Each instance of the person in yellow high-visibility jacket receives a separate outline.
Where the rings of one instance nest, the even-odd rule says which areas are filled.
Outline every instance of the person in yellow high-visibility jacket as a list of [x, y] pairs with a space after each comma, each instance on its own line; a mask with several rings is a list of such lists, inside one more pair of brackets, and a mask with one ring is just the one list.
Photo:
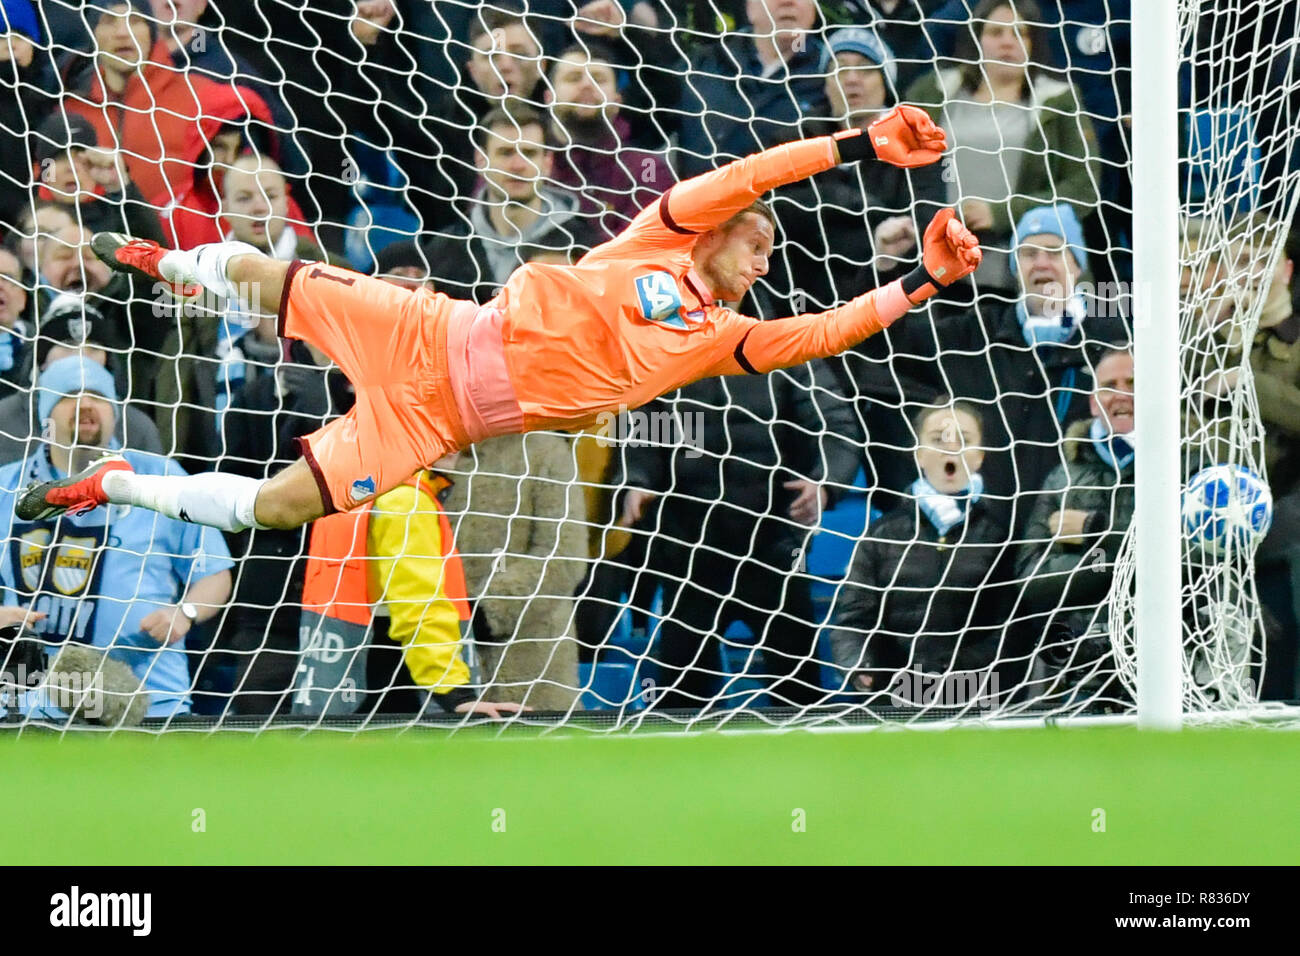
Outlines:
[[313, 526], [303, 592], [303, 613], [300, 635], [302, 658], [295, 681], [294, 713], [332, 716], [355, 711], [359, 691], [376, 692], [384, 689], [365, 686], [365, 651], [374, 616], [389, 617], [388, 638], [402, 645], [404, 661], [416, 686], [429, 692], [446, 712], [481, 714], [497, 718], [526, 709], [517, 704], [482, 701], [468, 686], [471, 674], [461, 654], [462, 626], [469, 616], [463, 570], [440, 499], [452, 483], [438, 472], [422, 471], [403, 484], [376, 498], [372, 505], [355, 512], [330, 516]]

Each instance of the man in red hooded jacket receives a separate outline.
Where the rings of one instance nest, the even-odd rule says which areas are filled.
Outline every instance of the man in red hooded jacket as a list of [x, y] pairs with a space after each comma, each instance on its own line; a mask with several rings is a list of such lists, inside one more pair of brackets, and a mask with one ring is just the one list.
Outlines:
[[[220, 220], [220, 199], [225, 172], [248, 146], [279, 162], [280, 150], [270, 110], [263, 97], [248, 87], [210, 84], [200, 96], [202, 119], [190, 126], [181, 158], [190, 170], [190, 182], [176, 194], [165, 193], [155, 197], [167, 242], [178, 249], [190, 249], [204, 243], [223, 241], [226, 229]], [[315, 241], [298, 204], [289, 194], [287, 219], [302, 238]]]

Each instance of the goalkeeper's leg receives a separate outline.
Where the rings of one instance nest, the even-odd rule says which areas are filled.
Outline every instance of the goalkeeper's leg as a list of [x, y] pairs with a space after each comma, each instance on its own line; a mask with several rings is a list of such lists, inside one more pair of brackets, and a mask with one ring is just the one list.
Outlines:
[[66, 512], [79, 513], [109, 504], [126, 505], [153, 510], [171, 518], [233, 532], [252, 527], [290, 529], [322, 516], [326, 512], [321, 487], [308, 462], [300, 459], [266, 480], [219, 472], [195, 474], [137, 474], [122, 456], [106, 456], [67, 478], [34, 483], [18, 496], [14, 513], [23, 521], [47, 520]]
[[150, 240], [137, 239], [124, 234], [104, 232], [93, 235], [91, 246], [97, 257], [115, 270], [164, 285], [173, 296], [183, 299], [196, 298], [203, 288], [226, 298], [243, 300], [250, 308], [273, 314], [278, 312], [290, 264], [273, 259], [247, 243], [233, 241], [203, 244], [191, 250], [169, 250]]

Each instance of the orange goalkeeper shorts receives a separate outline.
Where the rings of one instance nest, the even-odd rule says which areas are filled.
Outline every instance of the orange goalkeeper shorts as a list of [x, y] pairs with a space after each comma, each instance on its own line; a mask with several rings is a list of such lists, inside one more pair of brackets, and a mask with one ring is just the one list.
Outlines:
[[473, 314], [479, 306], [425, 290], [411, 291], [378, 279], [328, 265], [295, 261], [290, 265], [278, 315], [279, 335], [311, 343], [329, 356], [354, 386], [356, 401], [352, 411], [299, 440], [301, 451], [318, 483], [327, 513], [351, 509], [394, 487], [438, 459], [469, 444], [452, 391], [447, 368], [447, 323]]

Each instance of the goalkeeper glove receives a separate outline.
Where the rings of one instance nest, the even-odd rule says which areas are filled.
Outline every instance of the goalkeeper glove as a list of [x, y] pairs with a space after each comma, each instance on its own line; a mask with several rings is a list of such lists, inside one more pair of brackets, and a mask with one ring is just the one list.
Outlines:
[[954, 218], [954, 210], [946, 207], [937, 213], [925, 231], [922, 244], [922, 264], [902, 279], [903, 290], [911, 303], [916, 304], [935, 294], [940, 286], [945, 286], [974, 272], [982, 260], [982, 252], [974, 235], [959, 221]]
[[939, 160], [947, 145], [945, 132], [934, 123], [925, 111], [914, 106], [900, 105], [885, 116], [869, 125], [865, 137], [859, 129], [847, 130], [834, 134], [842, 162], [858, 161], [873, 157], [899, 167], [909, 168], [928, 165]]

